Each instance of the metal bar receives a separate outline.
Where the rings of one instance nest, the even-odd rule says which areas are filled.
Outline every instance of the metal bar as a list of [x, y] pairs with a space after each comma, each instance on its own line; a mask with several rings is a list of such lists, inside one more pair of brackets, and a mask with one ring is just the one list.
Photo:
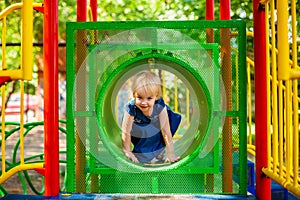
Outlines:
[[72, 109], [73, 111], [73, 106], [75, 107], [72, 102], [73, 100], [73, 90], [75, 83], [75, 71], [74, 54], [73, 49], [75, 49], [75, 45], [74, 40], [75, 42], [74, 30], [71, 28], [67, 27], [67, 44], [66, 51], [68, 52], [66, 60], [66, 64], [67, 68], [68, 71], [66, 81], [67, 79], [67, 99], [67, 114], [66, 119], [71, 119], [66, 122], [68, 133], [66, 137], [67, 145], [67, 182], [68, 182], [66, 190], [68, 192], [74, 192], [75, 190], [75, 150], [74, 146], [75, 142], [75, 120], [72, 120], [74, 116], [73, 117]]
[[277, 3], [277, 30], [278, 48], [281, 51], [278, 51], [278, 79], [281, 80], [289, 80], [290, 77], [289, 72], [290, 74], [289, 57], [289, 53], [288, 32], [288, 0], [278, 0]]
[[90, 0], [90, 4], [91, 10], [92, 11], [93, 21], [97, 21], [97, 9], [98, 5], [97, 4], [97, 0]]
[[33, 61], [32, 57], [33, 51], [32, 43], [33, 37], [33, 4], [32, 0], [23, 1], [22, 16], [22, 26], [21, 30], [22, 34], [21, 53], [21, 67], [23, 74], [22, 79], [25, 80], [30, 80], [32, 79]]
[[259, 199], [271, 199], [271, 190], [270, 179], [266, 177], [263, 173], [262, 169], [268, 167], [268, 160], [267, 137], [268, 137], [267, 133], [268, 129], [267, 124], [267, 99], [266, 92], [267, 88], [266, 75], [266, 32], [265, 11], [264, 7], [260, 4], [260, 0], [254, 0], [253, 3], [254, 25], [254, 52], [255, 74], [255, 110], [260, 112], [255, 112], [255, 118], [256, 124], [255, 128], [256, 138], [256, 194]]
[[23, 4], [24, 3], [17, 3], [13, 4], [9, 6], [2, 11], [1, 10], [0, 16], [0, 20], [1, 20], [5, 17], [10, 13], [15, 10], [22, 8]]
[[18, 172], [22, 171], [31, 170], [38, 168], [43, 168], [44, 164], [43, 162], [38, 162], [40, 163], [23, 164], [21, 164], [12, 168], [6, 172], [7, 173], [1, 175], [0, 180], [0, 184], [2, 184], [4, 182], [12, 176]]
[[60, 184], [59, 179], [59, 149], [58, 126], [58, 58], [58, 0], [44, 0], [44, 45], [45, 43], [44, 52], [44, 116], [45, 122], [44, 129], [45, 137], [44, 141], [45, 145], [44, 149], [45, 155], [45, 196], [57, 196], [59, 193], [59, 188]]
[[[271, 32], [272, 36], [271, 41], [271, 50], [272, 54], [271, 55], [271, 63], [272, 81], [271, 86], [272, 84], [272, 108], [273, 106], [272, 113], [272, 121], [273, 135], [272, 139], [273, 163], [274, 168], [272, 169], [274, 170], [276, 169], [279, 163], [278, 162], [278, 140], [279, 142], [278, 135], [278, 108], [278, 98], [277, 100], [278, 93], [277, 86], [278, 88], [277, 73], [277, 57], [275, 49], [276, 49], [276, 44], [275, 37], [276, 39], [275, 32], [275, 22], [274, 18], [275, 18], [274, 8], [274, 4], [273, 0], [270, 4], [271, 17], [270, 21], [271, 25]], [[269, 166], [270, 164], [270, 159], [269, 161]]]
[[[223, 192], [231, 193], [233, 189], [232, 180], [233, 175], [232, 164], [232, 117], [226, 117], [223, 130], [222, 150], [223, 148], [223, 171], [222, 175], [223, 179]], [[227, 100], [226, 104], [226, 110], [232, 111], [232, 87], [231, 89], [232, 76], [230, 48], [230, 29], [226, 28], [220, 30], [221, 45], [224, 50], [222, 53], [222, 64], [221, 69], [222, 73], [222, 77], [224, 81]], [[220, 0], [220, 20], [230, 20], [230, 0]]]
[[214, 0], [206, 0], [206, 20], [213, 20], [214, 18]]
[[[0, 41], [0, 46], [5, 46], [3, 45], [8, 46], [21, 46], [21, 43], [19, 42], [11, 42], [1, 43]], [[33, 41], [32, 46], [37, 47], [43, 47], [44, 45], [44, 43], [42, 42], [34, 42]], [[58, 45], [60, 47], [64, 47], [66, 46], [66, 42], [59, 42]]]
[[[85, 171], [86, 157], [86, 149], [85, 147], [86, 137], [80, 137], [79, 134], [80, 130], [76, 130], [75, 134], [76, 138], [75, 140], [76, 150], [76, 167], [75, 171], [76, 181], [76, 192], [86, 192], [86, 185], [85, 181], [86, 177]], [[81, 67], [86, 70], [85, 66], [81, 66], [83, 64], [86, 57], [86, 53], [83, 46], [84, 45], [81, 41], [86, 35], [85, 30], [77, 31], [77, 36], [76, 41], [77, 45], [77, 50], [76, 55], [77, 59], [76, 68], [76, 72]], [[77, 0], [77, 22], [87, 22], [87, 0]], [[86, 90], [85, 86], [86, 82], [86, 78], [81, 76], [76, 79], [77, 83], [76, 90]], [[84, 109], [86, 102], [86, 93], [82, 92], [81, 100], [77, 100], [77, 108]], [[78, 124], [86, 124], [86, 118], [78, 118], [77, 121]], [[74, 98], [78, 98], [78, 96]]]
[[21, 165], [24, 164], [24, 81], [22, 80], [20, 80], [20, 133], [20, 161]]

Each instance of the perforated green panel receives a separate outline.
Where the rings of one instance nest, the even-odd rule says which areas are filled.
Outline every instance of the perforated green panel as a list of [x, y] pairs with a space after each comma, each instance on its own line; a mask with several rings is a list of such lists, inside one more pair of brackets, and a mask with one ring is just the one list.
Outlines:
[[[72, 192], [135, 193], [222, 193], [245, 194], [247, 181], [246, 150], [246, 111], [245, 46], [245, 22], [241, 21], [142, 21], [140, 22], [107, 22], [67, 23], [67, 97], [68, 161], [67, 165], [68, 173], [68, 180], [67, 191]], [[156, 164], [148, 165], [140, 163], [133, 163], [126, 158], [122, 152], [120, 121], [122, 113], [120, 104], [125, 103], [120, 100], [121, 94], [132, 76], [139, 71], [149, 69], [160, 75], [165, 83], [166, 93], [165, 97], [168, 104], [182, 115], [183, 121], [174, 140], [176, 154], [181, 156], [181, 160], [172, 164]], [[177, 106], [175, 99], [179, 102]]]

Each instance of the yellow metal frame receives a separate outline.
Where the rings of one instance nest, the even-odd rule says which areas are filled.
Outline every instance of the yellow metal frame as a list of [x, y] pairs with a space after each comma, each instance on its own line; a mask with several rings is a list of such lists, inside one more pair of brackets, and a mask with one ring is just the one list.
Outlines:
[[293, 49], [292, 47], [293, 53], [293, 64], [292, 69], [289, 64], [290, 56], [289, 52], [290, 48], [289, 49], [288, 32], [289, 32], [288, 27], [288, 19], [289, 15], [288, 10], [289, 3], [288, 5], [288, 0], [279, 0], [281, 1], [277, 1], [277, 15], [278, 27], [277, 31], [278, 37], [278, 49], [280, 49], [279, 53], [278, 54], [278, 79], [281, 80], [299, 79], [300, 77], [300, 70], [298, 66], [297, 65], [297, 60], [295, 60], [296, 56], [295, 55], [297, 51], [294, 51], [297, 49], [296, 36], [296, 4], [295, 0], [291, 0], [292, 14], [292, 33]]
[[[44, 162], [39, 162], [27, 164], [25, 163], [24, 138], [24, 86], [24, 82], [22, 79], [20, 82], [20, 89], [21, 87], [20, 96], [20, 136], [19, 134], [20, 142], [20, 164], [14, 167], [7, 171], [6, 170], [6, 145], [5, 132], [6, 128], [5, 121], [5, 109], [2, 109], [1, 118], [2, 124], [1, 126], [2, 130], [1, 135], [2, 141], [1, 145], [2, 159], [1, 166], [2, 172], [0, 178], [0, 185], [4, 182], [9, 178], [16, 173], [21, 171], [39, 168], [43, 168], [44, 164]], [[2, 105], [4, 105], [5, 99], [5, 89], [6, 85], [2, 85], [1, 87], [2, 99], [1, 97], [2, 102]]]
[[[2, 140], [1, 144], [2, 162], [1, 168], [2, 172], [0, 178], [0, 184], [1, 184], [14, 174], [18, 172], [26, 170], [39, 168], [43, 168], [44, 164], [43, 162], [39, 162], [27, 164], [25, 163], [24, 154], [24, 80], [32, 80], [32, 51], [33, 45], [32, 46], [33, 13], [33, 6], [40, 6], [43, 4], [33, 4], [31, 0], [27, 0], [22, 3], [17, 3], [10, 6], [3, 10], [0, 14], [0, 20], [3, 24], [2, 37], [2, 50], [3, 54], [2, 59], [2, 68], [0, 71], [0, 76], [9, 76], [13, 80], [20, 80], [20, 89], [21, 87], [20, 96], [20, 160], [20, 164], [6, 171], [6, 146], [5, 131], [6, 127], [5, 122], [5, 108], [2, 109], [1, 114], [2, 129], [1, 136]], [[6, 28], [7, 30], [6, 21], [7, 15], [18, 9], [22, 9], [22, 28], [21, 34], [22, 38], [21, 45], [21, 69], [15, 70], [11, 70], [7, 69], [6, 64]], [[6, 85], [1, 85], [1, 100], [3, 106], [6, 99], [5, 91]]]
[[[266, 80], [268, 84], [268, 103], [267, 101], [268, 111], [267, 119], [268, 125], [268, 166], [262, 170], [266, 175], [284, 187], [289, 191], [300, 198], [299, 155], [299, 118], [298, 114], [300, 99], [298, 95], [298, 83], [300, 76], [300, 69], [297, 63], [297, 44], [296, 40], [297, 36], [296, 29], [296, 0], [277, 0], [277, 8], [275, 8], [275, 0], [262, 0], [261, 3], [265, 5], [266, 13], [266, 33], [272, 33], [267, 35], [266, 42], [268, 45], [266, 57], [267, 63], [267, 75]], [[251, 95], [248, 95], [249, 117], [248, 153], [255, 156], [255, 147], [252, 143], [251, 121]], [[253, 61], [247, 58], [248, 84], [251, 84], [250, 75], [250, 67], [254, 67]], [[289, 41], [289, 31], [288, 26], [290, 17], [292, 34], [291, 41]], [[248, 85], [248, 94], [251, 94], [251, 86]], [[275, 18], [277, 18], [277, 28], [275, 25]], [[247, 35], [253, 37], [253, 34], [250, 33]], [[290, 5], [291, 14], [289, 14], [289, 7]]]
[[[3, 54], [2, 61], [2, 68], [0, 71], [0, 76], [9, 76], [13, 80], [32, 80], [32, 67], [33, 63], [32, 59], [33, 45], [32, 46], [33, 38], [33, 6], [41, 6], [42, 4], [37, 3], [33, 4], [32, 0], [27, 0], [20, 3], [13, 4], [4, 9], [0, 14], [0, 21], [2, 21], [2, 50]], [[21, 60], [20, 69], [8, 69], [6, 66], [6, 31], [7, 27], [6, 22], [7, 16], [14, 11], [20, 9], [22, 14], [21, 33]]]

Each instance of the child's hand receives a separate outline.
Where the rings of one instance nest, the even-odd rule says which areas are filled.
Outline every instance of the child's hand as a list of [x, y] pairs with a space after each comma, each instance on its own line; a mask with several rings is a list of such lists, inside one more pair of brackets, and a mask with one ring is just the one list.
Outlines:
[[170, 163], [176, 162], [180, 160], [180, 159], [179, 155], [177, 158], [174, 152], [174, 147], [172, 139], [169, 143], [168, 137], [167, 139], [167, 136], [165, 136], [166, 146], [167, 153], [165, 161], [165, 163], [168, 162], [172, 162]]
[[167, 153], [165, 161], [165, 163], [169, 162], [174, 163], [172, 162], [176, 162], [180, 160], [180, 159], [179, 155], [177, 158], [175, 155], [176, 154], [171, 154]]
[[138, 160], [132, 152], [127, 151], [124, 153], [127, 158], [136, 163], [140, 162]]

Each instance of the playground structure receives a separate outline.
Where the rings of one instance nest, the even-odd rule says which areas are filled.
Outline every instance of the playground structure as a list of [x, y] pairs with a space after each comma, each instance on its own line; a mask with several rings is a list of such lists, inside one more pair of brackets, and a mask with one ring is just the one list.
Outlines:
[[[68, 175], [70, 179], [70, 191], [75, 191], [79, 188], [86, 192], [85, 171], [96, 176], [100, 175], [100, 191], [107, 193], [196, 193], [206, 192], [221, 193], [222, 189], [218, 188], [222, 183], [228, 187], [228, 192], [239, 194], [246, 194], [246, 148], [240, 148], [246, 145], [246, 114], [245, 110], [246, 98], [241, 96], [239, 90], [247, 90], [240, 83], [246, 81], [245, 74], [240, 66], [245, 66], [243, 54], [235, 55], [238, 64], [234, 68], [234, 86], [238, 91], [234, 91], [236, 100], [232, 105], [232, 111], [225, 114], [226, 99], [222, 94], [226, 89], [220, 76], [220, 68], [218, 64], [218, 46], [214, 43], [207, 43], [206, 29], [229, 29], [240, 34], [234, 39], [239, 53], [245, 51], [245, 23], [241, 21], [223, 22], [194, 21], [174, 22], [152, 22], [103, 22], [79, 24], [75, 23], [67, 23], [67, 60], [69, 68], [67, 80], [68, 90], [67, 99], [72, 100], [67, 102], [69, 112], [67, 116], [68, 144]], [[114, 117], [115, 98], [122, 85], [126, 84], [128, 79], [141, 70], [147, 69], [174, 74], [178, 85], [180, 79], [189, 92], [190, 106], [184, 108], [179, 105], [181, 114], [190, 112], [190, 124], [179, 129], [178, 138], [174, 144], [176, 153], [181, 156], [181, 160], [170, 165], [150, 166], [129, 162], [122, 153], [121, 136], [121, 131]], [[220, 144], [220, 131], [227, 116], [232, 117], [235, 130], [230, 133], [236, 137], [236, 174], [241, 182], [235, 185], [230, 177], [227, 181], [226, 176], [232, 176], [232, 161], [225, 161], [225, 157], [231, 158], [232, 148]], [[75, 162], [77, 155], [83, 155], [78, 151], [89, 152], [85, 162]], [[205, 36], [192, 38], [191, 31]], [[178, 91], [182, 96], [186, 96], [186, 91]], [[167, 186], [171, 181], [176, 187]], [[234, 143], [226, 140], [231, 138], [227, 137], [223, 141]], [[78, 150], [79, 142], [83, 146]], [[83, 176], [83, 181], [77, 178]], [[85, 52], [87, 56], [81, 56]], [[218, 155], [222, 153], [222, 158]]]
[[[278, 1], [276, 5], [274, 1], [254, 1], [254, 48], [255, 53], [254, 62], [247, 58], [247, 70], [243, 61], [246, 49], [238, 48], [238, 54], [234, 54], [229, 39], [221, 40], [209, 36], [209, 31], [214, 30], [215, 34], [221, 29], [220, 37], [230, 33], [238, 33], [237, 43], [241, 44], [246, 30], [240, 27], [242, 22], [186, 22], [185, 26], [189, 27], [191, 23], [196, 23], [199, 32], [208, 30], [205, 43], [202, 47], [213, 59], [214, 55], [207, 52], [219, 51], [214, 45], [221, 46], [222, 65], [215, 63], [211, 67], [214, 71], [220, 67], [222, 73], [227, 73], [225, 77], [230, 79], [223, 78], [226, 95], [226, 116], [224, 126], [227, 140], [220, 142], [227, 153], [223, 154], [222, 159], [213, 162], [212, 172], [196, 172], [199, 181], [191, 181], [181, 167], [193, 162], [184, 155], [182, 161], [168, 166], [150, 167], [132, 166], [132, 170], [153, 171], [149, 179], [148, 175], [139, 178], [151, 181], [149, 193], [159, 193], [162, 188], [159, 184], [167, 185], [170, 180], [181, 180], [185, 176], [187, 183], [187, 190], [178, 192], [183, 193], [192, 191], [194, 185], [197, 189], [191, 193], [209, 193], [246, 194], [247, 171], [246, 150], [256, 157], [256, 196], [261, 199], [270, 199], [271, 191], [270, 178], [280, 184], [289, 191], [299, 197], [299, 138], [298, 115], [299, 105], [298, 88], [299, 68], [297, 63], [296, 21], [295, 2], [290, 2], [292, 21], [292, 60], [290, 60], [288, 34], [288, 1]], [[127, 80], [134, 71], [121, 76], [123, 68], [128, 67], [133, 69], [139, 65], [151, 65], [151, 59], [165, 66], [161, 70], [170, 71], [182, 80], [193, 79], [193, 71], [189, 68], [191, 61], [178, 57], [178, 53], [168, 45], [159, 43], [159, 37], [154, 35], [149, 46], [142, 46], [144, 50], [140, 53], [138, 47], [133, 47], [134, 57], [129, 54], [119, 58], [111, 63], [104, 59], [94, 66], [104, 65], [108, 62], [106, 73], [91, 74], [87, 73], [89, 80], [77, 75], [75, 84], [87, 87], [98, 92], [95, 101], [79, 101], [76, 108], [72, 107], [73, 100], [82, 93], [77, 94], [72, 84], [78, 68], [82, 67], [83, 62], [92, 67], [95, 62], [88, 54], [99, 47], [101, 51], [107, 51], [111, 47], [98, 42], [96, 36], [88, 45], [77, 42], [77, 49], [84, 48], [80, 54], [75, 54], [69, 58], [69, 62], [77, 56], [77, 64], [72, 63], [71, 73], [68, 86], [68, 96], [72, 97], [68, 104], [68, 126], [68, 133], [76, 127], [79, 132], [86, 126], [91, 128], [82, 135], [73, 133], [69, 135], [67, 141], [71, 146], [75, 144], [76, 149], [68, 148], [71, 158], [68, 162], [68, 177], [67, 192], [90, 192], [86, 187], [90, 187], [91, 192], [98, 192], [99, 174], [107, 179], [101, 184], [108, 185], [107, 192], [114, 192], [115, 187], [120, 186], [117, 180], [128, 180], [127, 174], [108, 172], [117, 168], [112, 167], [99, 169], [99, 163], [105, 159], [94, 159], [95, 155], [86, 157], [82, 137], [91, 136], [90, 131], [98, 131], [91, 129], [98, 123], [103, 123], [102, 127], [118, 127], [110, 122], [114, 117], [110, 110], [114, 105], [106, 95], [115, 94], [113, 89], [121, 86], [118, 81], [121, 77]], [[57, 20], [57, 1], [45, 1], [43, 6], [45, 17], [45, 81], [45, 115], [45, 162], [27, 164], [21, 155], [20, 165], [6, 172], [5, 163], [5, 119], [5, 114], [2, 108], [2, 173], [0, 179], [1, 183], [7, 179], [14, 173], [29, 169], [39, 168], [45, 175], [45, 196], [55, 196], [59, 194], [58, 143], [56, 136], [58, 128], [57, 81], [56, 55], [57, 41], [55, 34], [57, 27], [53, 20]], [[217, 86], [215, 77], [206, 78], [201, 72], [188, 90], [195, 92], [203, 91], [193, 105], [205, 96], [207, 100], [200, 115], [210, 116], [212, 112], [219, 111], [212, 103], [209, 96], [218, 97], [209, 87], [211, 83], [207, 80], [213, 79], [213, 87]], [[245, 134], [243, 124], [246, 119], [245, 113], [246, 105], [245, 101], [246, 91], [241, 85], [246, 84], [246, 69], [248, 80], [248, 124], [250, 128], [252, 123], [250, 66], [255, 66], [255, 146], [252, 140], [253, 131], [248, 128], [248, 145], [243, 142]], [[69, 30], [71, 34], [78, 30], [77, 36], [84, 38], [93, 34], [105, 26], [114, 34], [115, 28], [105, 23], [86, 24], [77, 27], [75, 22]], [[32, 64], [22, 61], [20, 72], [16, 73], [10, 70], [1, 70], [2, 102], [5, 98], [5, 82], [12, 80], [19, 80], [23, 82], [27, 77], [19, 75], [15, 77], [11, 74], [22, 74]], [[95, 136], [100, 136], [104, 143], [105, 155], [117, 153], [112, 158], [121, 157], [117, 147], [110, 146], [111, 142], [117, 144], [104, 130]], [[158, 31], [163, 27], [178, 29], [174, 23], [171, 27], [167, 23], [162, 26], [159, 22], [133, 23], [143, 29], [151, 27]], [[86, 21], [86, 2], [78, 1], [79, 6], [78, 15], [78, 21]], [[237, 72], [238, 78], [234, 81], [239, 91], [234, 97], [230, 96], [228, 82], [233, 80]], [[238, 148], [238, 181], [234, 180], [235, 172], [232, 154]], [[82, 117], [94, 116], [92, 112], [81, 112], [81, 105], [90, 105], [89, 109], [97, 111], [93, 120], [81, 120]], [[229, 2], [223, 1], [221, 19], [229, 20]], [[20, 153], [25, 152], [22, 146], [24, 123], [21, 109], [20, 122]], [[232, 133], [234, 121], [231, 119], [238, 116], [240, 125], [234, 138]], [[76, 53], [74, 45], [78, 38], [70, 37], [67, 43], [71, 52]], [[89, 170], [91, 185], [86, 185], [86, 166], [80, 164], [88, 163], [92, 166]], [[32, 1], [24, 1], [23, 5], [18, 3], [19, 8], [32, 10]], [[191, 146], [185, 155], [196, 154], [201, 150]], [[213, 5], [211, 1], [207, 1], [207, 19], [212, 20], [209, 10]], [[188, 72], [172, 71], [172, 66], [185, 68]], [[208, 117], [208, 122], [198, 130], [208, 129], [212, 117]], [[99, 76], [100, 82], [90, 82], [92, 75]], [[266, 27], [270, 23], [271, 37], [266, 37]], [[111, 116], [106, 119], [98, 116], [102, 111]], [[89, 143], [88, 153], [93, 153], [94, 144]], [[84, 122], [79, 128], [74, 125], [74, 117], [78, 117], [77, 125]], [[278, 23], [276, 28], [274, 22], [276, 7]], [[121, 30], [126, 32], [128, 28], [118, 24]], [[197, 186], [205, 183], [211, 186], [201, 188]], [[95, 11], [95, 2], [91, 0], [91, 8]], [[128, 46], [121, 46], [118, 50], [128, 50]], [[224, 175], [219, 182], [215, 174]], [[235, 57], [238, 64], [234, 68], [232, 64]], [[166, 187], [164, 193], [175, 193]], [[214, 156], [221, 149], [213, 148]], [[32, 41], [29, 36], [25, 45], [32, 45], [27, 42]], [[83, 93], [83, 97], [88, 97], [95, 94], [87, 94]], [[238, 190], [232, 188], [234, 184], [238, 185]], [[133, 61], [126, 63], [127, 59], [136, 59]], [[2, 52], [5, 52], [5, 45], [2, 45]], [[200, 146], [202, 139], [195, 143]], [[238, 31], [231, 30], [233, 25]], [[99, 86], [92, 89], [90, 85]], [[232, 103], [235, 98], [240, 101]], [[4, 60], [2, 67], [6, 69]], [[237, 137], [239, 142], [233, 143]], [[129, 163], [121, 158], [121, 162]], [[218, 185], [222, 190], [215, 189]], [[191, 57], [197, 60], [199, 56]], [[277, 32], [277, 41], [274, 39]], [[226, 50], [232, 49], [229, 54]], [[163, 178], [157, 175], [162, 173]], [[134, 28], [128, 23], [130, 29]], [[32, 24], [31, 18], [28, 22]], [[265, 20], [270, 18], [270, 22]], [[88, 62], [83, 60], [88, 58]], [[188, 86], [188, 81], [184, 81]], [[219, 166], [223, 167], [220, 171]]]

